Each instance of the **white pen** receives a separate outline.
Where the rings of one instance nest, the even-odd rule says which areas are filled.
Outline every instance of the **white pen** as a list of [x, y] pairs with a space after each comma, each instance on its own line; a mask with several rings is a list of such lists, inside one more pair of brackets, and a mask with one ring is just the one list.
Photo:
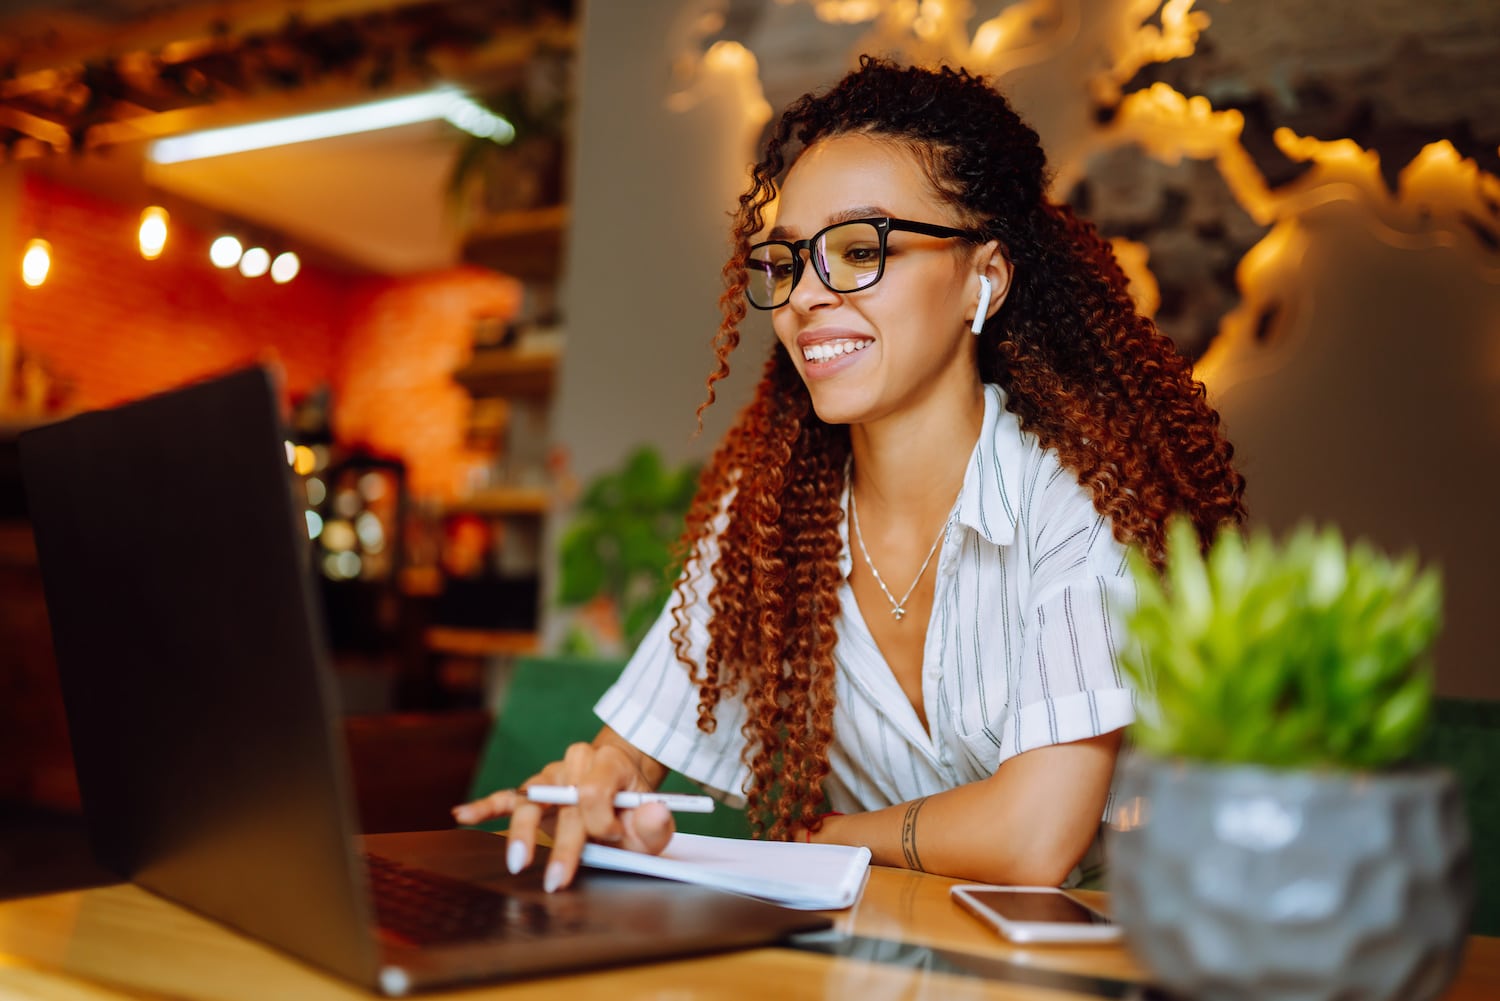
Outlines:
[[[700, 813], [712, 813], [714, 808], [714, 800], [709, 796], [652, 792], [639, 792], [625, 791], [616, 794], [613, 803], [615, 809], [632, 809], [647, 803], [660, 803], [675, 812]], [[530, 802], [553, 805], [576, 805], [578, 801], [578, 789], [573, 786], [531, 785], [524, 790]]]

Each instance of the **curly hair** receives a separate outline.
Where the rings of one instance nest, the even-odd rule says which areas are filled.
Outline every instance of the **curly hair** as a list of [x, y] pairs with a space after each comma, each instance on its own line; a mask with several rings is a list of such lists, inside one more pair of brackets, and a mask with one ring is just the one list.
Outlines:
[[[746, 313], [747, 254], [782, 175], [801, 150], [830, 137], [858, 134], [897, 144], [915, 155], [938, 194], [972, 228], [999, 242], [1014, 271], [1009, 295], [982, 331], [978, 348], [981, 379], [1001, 386], [1018, 421], [1076, 474], [1121, 543], [1138, 547], [1159, 566], [1167, 515], [1185, 511], [1207, 544], [1221, 524], [1244, 520], [1243, 479], [1231, 466], [1233, 450], [1188, 363], [1149, 319], [1138, 314], [1110, 246], [1086, 223], [1047, 196], [1048, 171], [1038, 137], [991, 85], [964, 70], [905, 67], [868, 55], [829, 92], [802, 96], [778, 119], [736, 213], [714, 348], [717, 359], [700, 412], [713, 402]], [[776, 344], [753, 398], [705, 467], [680, 546], [685, 558], [718, 542], [712, 569], [709, 638], [701, 664], [690, 654], [687, 575], [677, 584], [671, 640], [698, 688], [698, 727], [713, 733], [719, 700], [738, 696], [746, 705], [744, 761], [750, 770], [749, 813], [756, 836], [785, 839], [800, 825], [816, 827], [833, 735], [835, 621], [839, 611], [841, 498], [850, 443], [848, 427], [821, 422], [788, 353]]]

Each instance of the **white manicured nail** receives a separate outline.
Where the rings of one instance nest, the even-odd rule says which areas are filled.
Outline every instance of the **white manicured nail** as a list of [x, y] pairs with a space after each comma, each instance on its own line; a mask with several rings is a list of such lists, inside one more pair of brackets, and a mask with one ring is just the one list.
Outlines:
[[517, 874], [524, 868], [527, 858], [527, 846], [524, 842], [517, 840], [511, 840], [508, 846], [506, 857], [508, 870], [512, 874]]
[[544, 890], [548, 893], [554, 893], [563, 883], [564, 871], [561, 863], [554, 862], [549, 864], [546, 870], [544, 881]]

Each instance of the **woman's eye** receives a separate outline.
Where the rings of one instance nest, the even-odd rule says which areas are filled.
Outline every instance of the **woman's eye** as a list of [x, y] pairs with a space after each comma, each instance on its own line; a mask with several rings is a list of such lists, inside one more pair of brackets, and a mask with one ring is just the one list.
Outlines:
[[878, 246], [869, 246], [867, 247], [852, 247], [846, 248], [843, 255], [845, 260], [851, 264], [864, 265], [872, 265], [878, 262], [880, 254]]
[[792, 263], [776, 264], [769, 269], [771, 277], [775, 282], [791, 281], [795, 269]]

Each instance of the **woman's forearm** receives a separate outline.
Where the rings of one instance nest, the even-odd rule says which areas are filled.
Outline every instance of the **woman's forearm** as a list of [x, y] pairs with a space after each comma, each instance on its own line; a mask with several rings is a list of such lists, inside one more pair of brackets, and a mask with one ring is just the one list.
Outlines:
[[1054, 886], [1062, 881], [1084, 855], [1098, 831], [1121, 738], [1120, 730], [1087, 740], [1041, 748], [1008, 759], [992, 777], [906, 803], [864, 813], [827, 817], [811, 841], [867, 845], [876, 864], [914, 869], [983, 882]]

